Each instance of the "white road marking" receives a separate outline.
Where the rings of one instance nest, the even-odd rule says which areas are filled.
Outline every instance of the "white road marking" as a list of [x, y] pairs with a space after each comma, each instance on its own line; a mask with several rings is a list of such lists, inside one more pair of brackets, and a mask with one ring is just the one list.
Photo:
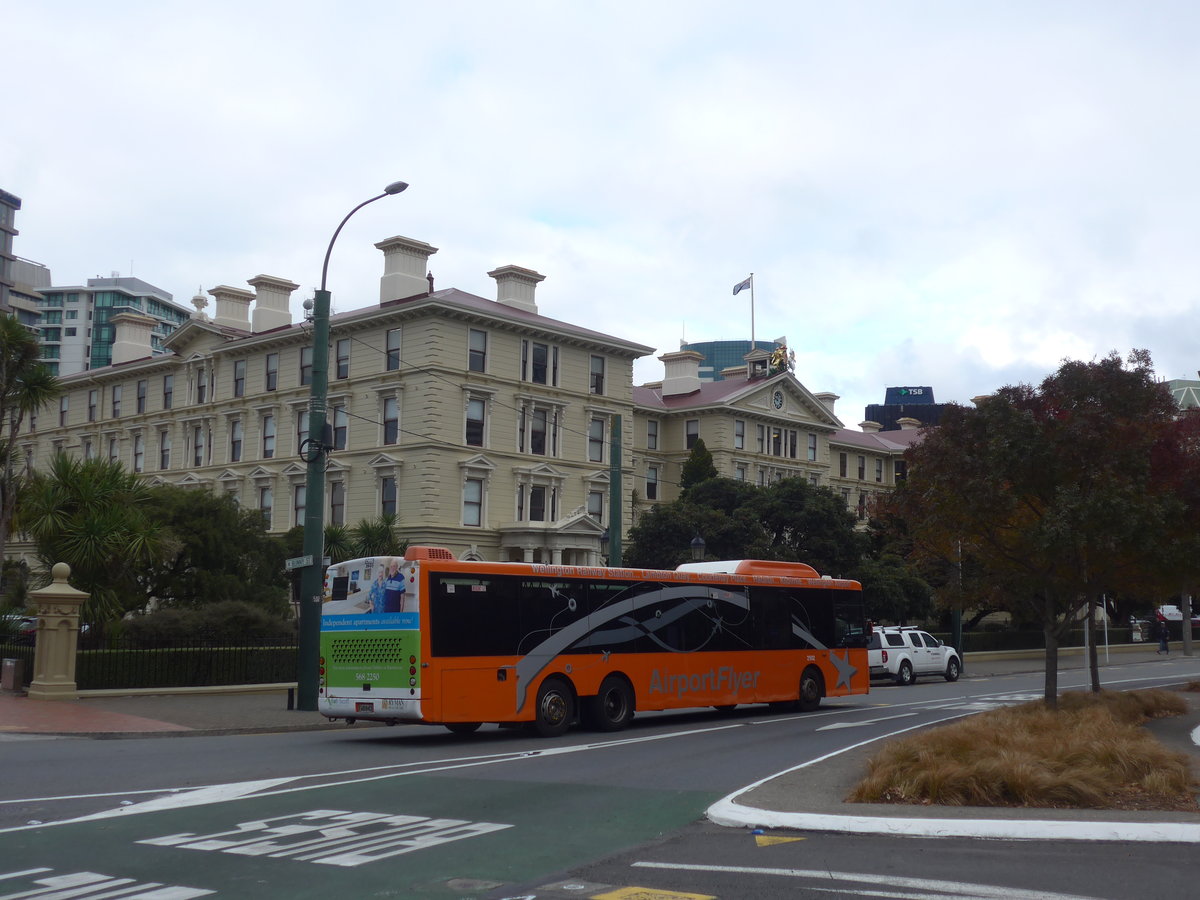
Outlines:
[[[290, 777], [285, 778], [212, 785], [195, 789], [164, 788], [160, 793], [165, 795], [148, 801], [63, 820], [0, 828], [0, 834], [91, 821], [197, 805], [227, 802], [251, 796], [266, 797], [422, 774], [429, 774], [533, 758], [609, 749], [631, 744], [693, 736], [699, 734], [747, 727], [739, 722], [717, 726], [570, 746], [553, 746], [541, 749], [432, 761], [422, 761]], [[323, 780], [315, 784], [297, 785], [276, 790], [280, 785], [317, 778], [321, 779], [342, 778], [336, 781]], [[99, 796], [125, 796], [119, 793]]]
[[1034, 890], [1030, 891], [1004, 886], [985, 885], [923, 878], [910, 878], [889, 874], [885, 875], [797, 869], [646, 862], [634, 862], [633, 867], [682, 871], [741, 874], [771, 875], [828, 882], [855, 882], [868, 885], [885, 883], [889, 887], [905, 888], [918, 893], [900, 892], [893, 890], [877, 893], [858, 890], [848, 887], [842, 889], [816, 888], [824, 891], [861, 895], [914, 898], [951, 898], [989, 900], [1096, 900], [1086, 896]]
[[908, 712], [890, 716], [851, 722], [839, 722], [817, 728], [816, 731], [824, 731], [840, 729], [860, 727], [894, 719], [914, 716], [919, 713], [914, 712]]

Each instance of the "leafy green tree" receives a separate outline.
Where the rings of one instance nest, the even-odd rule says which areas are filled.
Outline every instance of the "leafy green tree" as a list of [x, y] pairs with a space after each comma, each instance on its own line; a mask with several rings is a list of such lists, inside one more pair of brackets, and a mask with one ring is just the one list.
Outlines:
[[1101, 591], [1119, 591], [1155, 575], [1169, 555], [1162, 546], [1173, 546], [1170, 531], [1188, 515], [1154, 462], [1171, 448], [1189, 457], [1196, 454], [1172, 443], [1176, 409], [1167, 389], [1154, 378], [1149, 353], [1133, 351], [1126, 365], [1116, 353], [1092, 363], [1066, 362], [1036, 388], [1025, 385], [1007, 386], [972, 409], [950, 406], [937, 427], [907, 453], [909, 478], [895, 491], [891, 508], [904, 521], [915, 558], [947, 567], [970, 558], [960, 571], [976, 582], [964, 586], [966, 594], [990, 594], [995, 603], [1021, 617], [1040, 620], [1046, 640], [1045, 701], [1051, 707], [1057, 704], [1057, 647], [1062, 636]]
[[40, 361], [41, 348], [37, 339], [14, 316], [0, 316], [0, 561], [4, 558], [19, 495], [27, 477], [24, 466], [18, 459], [17, 439], [28, 416], [55, 398], [60, 390], [58, 381]]
[[283, 544], [267, 535], [265, 523], [258, 510], [243, 510], [228, 496], [201, 489], [166, 485], [152, 488], [146, 508], [148, 516], [164, 529], [172, 550], [140, 575], [147, 592], [165, 606], [205, 606], [224, 601], [238, 601], [260, 607], [279, 616], [288, 610]]
[[715, 509], [727, 515], [733, 515], [736, 511], [745, 507], [763, 490], [749, 482], [725, 477], [713, 477], [692, 486], [688, 494], [688, 500], [695, 505]]
[[865, 545], [865, 538], [857, 532], [855, 518], [847, 509], [842, 497], [829, 488], [810, 485], [804, 478], [794, 477], [781, 480], [757, 491], [748, 504], [748, 510], [762, 525], [768, 537], [767, 559], [795, 561], [809, 564], [823, 574], [845, 576], [857, 566]]
[[682, 493], [686, 491], [695, 485], [718, 476], [711, 452], [707, 448], [703, 440], [698, 437], [691, 449], [688, 459], [684, 463], [681, 470], [680, 485]]
[[691, 543], [698, 535], [705, 541], [705, 557], [712, 559], [761, 558], [767, 547], [765, 531], [743, 506], [728, 514], [720, 509], [682, 499], [656, 506], [641, 516], [637, 524], [628, 533], [629, 542], [623, 555], [623, 562], [627, 567], [672, 569], [681, 563], [692, 561]]
[[877, 557], [864, 557], [852, 572], [852, 577], [862, 584], [864, 601], [870, 620], [896, 624], [904, 624], [927, 619], [933, 611], [932, 589], [903, 558], [893, 553], [886, 553]]
[[[333, 563], [368, 556], [402, 556], [409, 543], [398, 536], [398, 521], [394, 515], [382, 515], [374, 519], [364, 519], [350, 527], [327, 524], [324, 530], [324, 553]], [[291, 557], [303, 555], [303, 526], [296, 526], [288, 531], [283, 538], [286, 554]]]
[[91, 595], [81, 612], [85, 621], [97, 624], [118, 618], [125, 613], [145, 606], [151, 596], [139, 576], [177, 550], [161, 524], [149, 515], [151, 488], [116, 462], [105, 460], [77, 460], [57, 453], [44, 471], [35, 472], [23, 489], [14, 526], [32, 537], [40, 566], [47, 571], [58, 561], [70, 564], [72, 585]]

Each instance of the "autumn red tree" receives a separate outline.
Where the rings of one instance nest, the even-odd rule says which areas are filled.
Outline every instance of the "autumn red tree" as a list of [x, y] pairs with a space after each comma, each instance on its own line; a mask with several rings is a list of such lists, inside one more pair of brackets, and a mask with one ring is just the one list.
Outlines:
[[1200, 441], [1186, 442], [1198, 433], [1180, 426], [1169, 390], [1154, 378], [1149, 353], [1135, 350], [1125, 361], [1116, 353], [1089, 363], [1068, 361], [1038, 386], [1007, 386], [969, 408], [953, 406], [907, 455], [909, 478], [895, 493], [888, 508], [903, 524], [913, 556], [925, 563], [972, 573], [964, 593], [1041, 623], [1046, 643], [1045, 702], [1055, 706], [1057, 695], [1057, 648], [1063, 635], [1102, 592], [1179, 580], [1189, 575], [1182, 544], [1192, 539], [1176, 531], [1200, 511], [1200, 488], [1196, 484]]

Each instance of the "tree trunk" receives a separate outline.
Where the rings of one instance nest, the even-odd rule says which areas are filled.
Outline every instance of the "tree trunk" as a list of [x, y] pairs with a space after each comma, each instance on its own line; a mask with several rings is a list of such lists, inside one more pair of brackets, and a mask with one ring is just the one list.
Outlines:
[[1055, 620], [1053, 600], [1048, 596], [1043, 600], [1043, 629], [1045, 641], [1045, 667], [1044, 702], [1049, 709], [1057, 710], [1058, 682], [1057, 676], [1058, 654], [1058, 624]]

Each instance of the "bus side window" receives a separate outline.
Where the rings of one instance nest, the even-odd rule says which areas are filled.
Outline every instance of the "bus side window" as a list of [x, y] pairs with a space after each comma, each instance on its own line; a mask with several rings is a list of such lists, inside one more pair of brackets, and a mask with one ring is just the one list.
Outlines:
[[766, 588], [750, 588], [751, 603], [756, 626], [757, 648], [771, 650], [788, 649], [792, 647], [792, 632], [790, 614], [790, 598], [778, 589]]

